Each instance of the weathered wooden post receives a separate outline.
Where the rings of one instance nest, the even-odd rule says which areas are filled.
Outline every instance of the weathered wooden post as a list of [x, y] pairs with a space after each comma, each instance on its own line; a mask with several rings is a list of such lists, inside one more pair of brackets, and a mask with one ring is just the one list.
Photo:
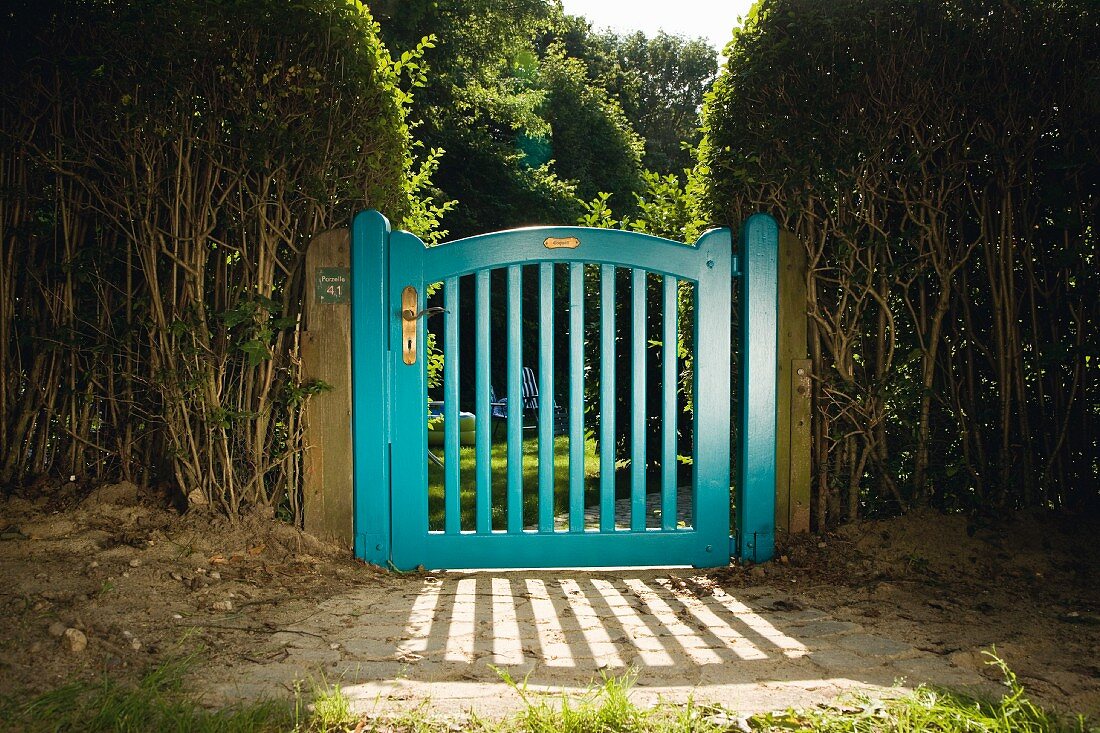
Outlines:
[[303, 337], [301, 347], [303, 376], [307, 379], [322, 381], [331, 388], [311, 397], [304, 412], [305, 438], [303, 504], [305, 530], [319, 537], [335, 540], [351, 548], [353, 543], [353, 454], [351, 428], [351, 346], [349, 233], [347, 229], [336, 229], [319, 234], [311, 240], [306, 253], [306, 283]]
[[810, 364], [807, 354], [806, 274], [807, 258], [803, 245], [792, 232], [781, 231], [779, 241], [779, 296], [778, 316], [779, 330], [778, 353], [776, 513], [777, 533], [786, 534], [810, 531]]

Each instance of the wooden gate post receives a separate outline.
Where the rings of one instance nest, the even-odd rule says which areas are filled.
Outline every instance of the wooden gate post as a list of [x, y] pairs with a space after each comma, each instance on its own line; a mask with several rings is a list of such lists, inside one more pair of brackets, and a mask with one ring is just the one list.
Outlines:
[[810, 526], [810, 361], [807, 357], [806, 273], [807, 259], [805, 250], [799, 239], [790, 231], [781, 231], [779, 241], [779, 332], [778, 355], [776, 512], [777, 531], [782, 534], [809, 532]]
[[304, 330], [301, 342], [302, 371], [305, 379], [322, 381], [331, 388], [310, 397], [306, 405], [303, 417], [305, 436], [303, 507], [305, 530], [320, 537], [337, 541], [351, 548], [353, 541], [353, 456], [351, 430], [351, 351], [349, 234], [347, 228], [323, 232], [310, 241], [306, 254], [306, 291], [304, 295]]

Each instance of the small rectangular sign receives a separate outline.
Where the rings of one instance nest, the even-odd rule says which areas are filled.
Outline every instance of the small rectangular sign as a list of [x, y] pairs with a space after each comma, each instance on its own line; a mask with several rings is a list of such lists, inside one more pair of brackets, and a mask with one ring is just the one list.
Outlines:
[[350, 302], [350, 272], [348, 267], [326, 267], [316, 269], [315, 284], [316, 303], [321, 304], [341, 304]]
[[549, 237], [544, 240], [544, 246], [549, 249], [567, 248], [571, 249], [579, 247], [580, 242], [577, 237]]

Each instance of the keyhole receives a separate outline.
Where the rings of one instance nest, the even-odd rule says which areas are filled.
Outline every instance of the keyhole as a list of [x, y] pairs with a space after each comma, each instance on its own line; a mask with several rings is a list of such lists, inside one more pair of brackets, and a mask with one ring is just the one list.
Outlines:
[[411, 351], [412, 347], [412, 343], [413, 343], [411, 339], [410, 338], [407, 342], [406, 346], [406, 350]]

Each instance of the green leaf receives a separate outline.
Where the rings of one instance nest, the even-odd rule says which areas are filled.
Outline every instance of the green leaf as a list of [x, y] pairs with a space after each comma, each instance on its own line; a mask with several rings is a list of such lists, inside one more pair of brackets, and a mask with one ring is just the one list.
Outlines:
[[271, 359], [272, 355], [270, 349], [264, 342], [257, 339], [254, 339], [243, 343], [238, 346], [239, 350], [245, 354], [248, 360], [249, 366], [254, 367], [267, 360]]

